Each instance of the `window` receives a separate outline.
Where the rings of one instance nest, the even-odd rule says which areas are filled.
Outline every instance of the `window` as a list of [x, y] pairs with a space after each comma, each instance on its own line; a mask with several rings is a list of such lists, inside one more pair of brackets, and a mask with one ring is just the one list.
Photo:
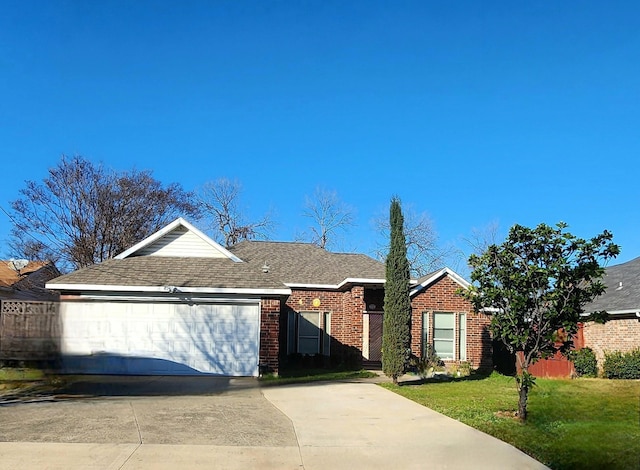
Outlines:
[[467, 340], [466, 313], [457, 314], [450, 312], [423, 312], [423, 329], [422, 333], [423, 347], [423, 353], [426, 352], [426, 347], [431, 346], [436, 354], [443, 360], [456, 360], [467, 361]]
[[422, 348], [423, 357], [425, 357], [427, 353], [427, 347], [430, 345], [428, 331], [429, 333], [429, 318], [430, 314], [427, 312], [423, 312], [423, 321]]
[[467, 337], [466, 324], [466, 313], [459, 313], [459, 332], [458, 336], [459, 340], [459, 358], [462, 362], [467, 360], [466, 348], [467, 349], [466, 341]]
[[454, 341], [455, 321], [455, 315], [452, 313], [446, 313], [436, 312], [433, 316], [433, 345], [435, 353], [443, 360], [447, 359], [451, 360], [455, 359], [455, 345]]
[[297, 352], [303, 354], [317, 354], [320, 349], [320, 338], [321, 334], [319, 319], [320, 321], [319, 314], [315, 312], [303, 312], [299, 314], [298, 323], [298, 343]]
[[330, 353], [330, 312], [298, 312], [290, 311], [288, 316], [287, 351], [289, 354], [296, 353], [307, 355], [314, 355], [320, 353], [328, 356]]

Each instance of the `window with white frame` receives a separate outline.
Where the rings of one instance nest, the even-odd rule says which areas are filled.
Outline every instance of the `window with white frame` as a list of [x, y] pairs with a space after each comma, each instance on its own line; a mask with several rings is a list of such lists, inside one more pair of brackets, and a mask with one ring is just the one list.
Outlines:
[[460, 313], [458, 317], [459, 321], [458, 337], [459, 347], [459, 361], [467, 361], [467, 340], [466, 313]]
[[452, 312], [423, 312], [423, 351], [426, 351], [427, 346], [431, 347], [438, 356], [443, 360], [456, 360], [467, 361], [467, 338], [466, 313], [462, 313], [456, 314]]
[[454, 341], [455, 337], [455, 314], [452, 313], [436, 312], [433, 315], [433, 345], [435, 353], [443, 360], [451, 360], [455, 359], [455, 345]]

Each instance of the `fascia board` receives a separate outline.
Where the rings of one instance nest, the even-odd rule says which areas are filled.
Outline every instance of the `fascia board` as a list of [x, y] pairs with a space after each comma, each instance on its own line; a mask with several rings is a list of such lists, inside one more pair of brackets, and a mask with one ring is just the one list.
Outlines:
[[178, 295], [158, 297], [159, 296], [125, 295], [88, 294], [72, 298], [64, 298], [63, 302], [77, 302], [89, 300], [98, 301], [119, 301], [142, 302], [173, 302], [180, 301], [204, 303], [223, 303], [246, 304], [260, 304], [261, 300], [259, 296], [255, 297], [203, 297]]
[[[640, 307], [636, 309], [630, 309], [618, 310], [610, 311], [606, 310], [609, 315], [621, 315], [636, 314], [640, 313]], [[586, 317], [592, 314], [594, 312], [584, 312], [580, 314], [580, 316], [585, 317]]]
[[387, 281], [384, 279], [380, 279], [360, 278], [347, 278], [341, 282], [338, 286], [338, 288], [340, 288], [348, 284], [383, 284]]
[[267, 288], [263, 289], [257, 288], [218, 288], [167, 286], [127, 286], [105, 285], [73, 284], [56, 284], [52, 283], [45, 286], [47, 289], [65, 291], [106, 292], [135, 292], [164, 293], [171, 292], [173, 288], [178, 289], [174, 292], [184, 293], [209, 294], [241, 294], [264, 295], [291, 295], [291, 289], [285, 289]]
[[323, 284], [301, 283], [283, 283], [288, 287], [294, 289], [326, 289], [337, 290], [343, 287], [348, 284], [385, 284], [385, 279], [356, 278], [347, 278], [338, 284]]
[[457, 283], [463, 288], [465, 289], [469, 288], [471, 284], [459, 275], [450, 269], [445, 267], [435, 273], [410, 291], [410, 296], [413, 296], [436, 281], [444, 275], [448, 275]]

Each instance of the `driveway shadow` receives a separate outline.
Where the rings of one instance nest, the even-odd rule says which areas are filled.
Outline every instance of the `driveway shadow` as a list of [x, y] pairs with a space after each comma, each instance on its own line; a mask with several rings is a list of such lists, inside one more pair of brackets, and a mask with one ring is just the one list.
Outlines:
[[248, 377], [236, 378], [213, 376], [121, 376], [114, 375], [84, 375], [63, 377], [64, 383], [54, 394], [69, 397], [107, 397], [164, 396], [182, 396], [217, 395], [237, 391], [258, 389], [259, 384], [257, 379]]

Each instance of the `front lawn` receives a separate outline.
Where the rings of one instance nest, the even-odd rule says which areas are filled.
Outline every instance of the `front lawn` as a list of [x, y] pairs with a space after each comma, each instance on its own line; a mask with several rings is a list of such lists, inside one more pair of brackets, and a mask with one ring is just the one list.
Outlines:
[[394, 385], [386, 382], [381, 386], [493, 436], [518, 448], [553, 469], [640, 469], [640, 380], [581, 379], [571, 380], [537, 379], [536, 385], [529, 395], [528, 420], [522, 425], [514, 416], [517, 406], [517, 392], [514, 378], [495, 373], [485, 378], [475, 376], [448, 382], [431, 382], [418, 385]]

